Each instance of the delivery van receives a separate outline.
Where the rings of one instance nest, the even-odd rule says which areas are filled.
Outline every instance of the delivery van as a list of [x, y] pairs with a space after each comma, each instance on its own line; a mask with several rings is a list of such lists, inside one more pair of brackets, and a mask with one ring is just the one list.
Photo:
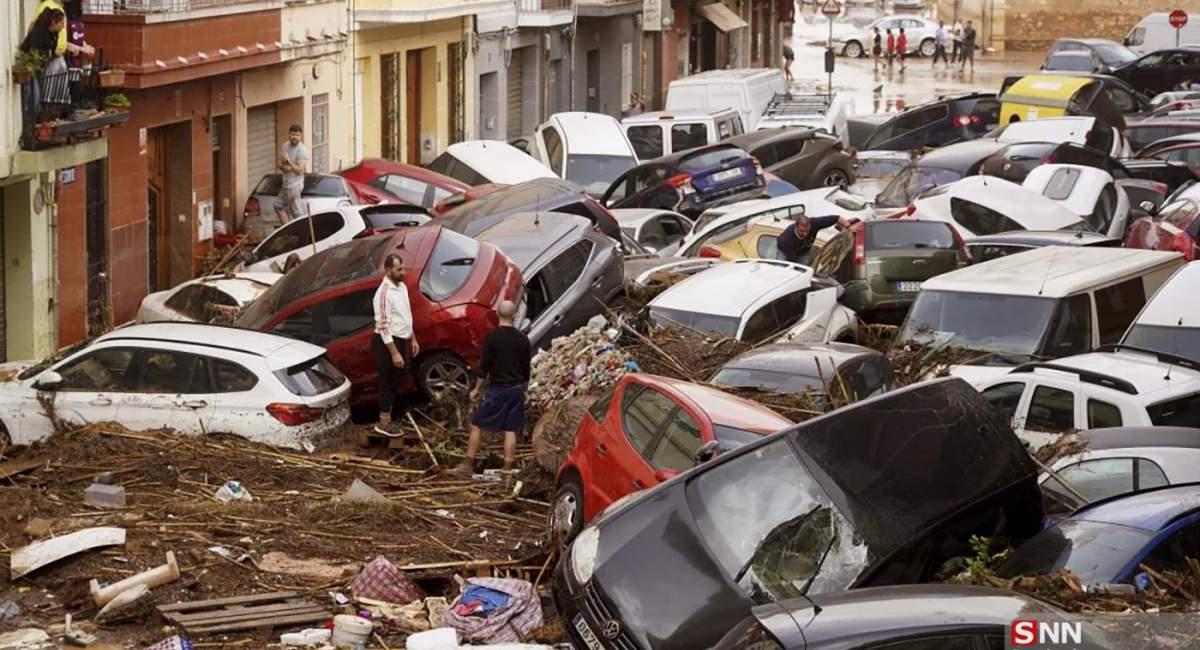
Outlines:
[[1164, 11], [1147, 15], [1133, 27], [1124, 40], [1124, 44], [1139, 55], [1183, 45], [1200, 44], [1200, 13], [1188, 13], [1189, 21], [1178, 33], [1177, 42], [1177, 30], [1169, 24], [1169, 14]]
[[755, 130], [768, 105], [777, 94], [787, 92], [788, 85], [781, 70], [775, 69], [727, 69], [707, 71], [672, 81], [668, 88], [665, 106], [665, 111], [698, 110], [712, 111], [731, 108], [740, 114], [744, 128], [748, 131]]

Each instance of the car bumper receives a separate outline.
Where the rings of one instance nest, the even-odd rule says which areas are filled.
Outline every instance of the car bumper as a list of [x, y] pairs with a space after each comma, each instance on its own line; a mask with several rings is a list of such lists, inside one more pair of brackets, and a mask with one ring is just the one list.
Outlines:
[[754, 185], [717, 194], [700, 195], [696, 194], [681, 198], [679, 202], [675, 207], [675, 211], [690, 217], [694, 218], [705, 210], [742, 201], [764, 197], [766, 192], [766, 181], [760, 180]]
[[594, 580], [586, 585], [578, 585], [570, 574], [569, 551], [560, 556], [552, 581], [551, 596], [563, 626], [569, 645], [576, 650], [643, 650], [643, 646], [636, 642], [627, 632], [619, 631], [614, 638], [609, 638], [602, 633], [607, 623], [620, 622], [619, 616], [614, 617], [612, 606], [608, 604], [594, 584]]

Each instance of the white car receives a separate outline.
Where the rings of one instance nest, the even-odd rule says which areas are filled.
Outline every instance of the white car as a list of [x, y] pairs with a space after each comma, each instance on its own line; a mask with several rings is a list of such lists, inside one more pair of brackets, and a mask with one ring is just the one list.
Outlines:
[[372, 206], [347, 206], [291, 221], [270, 234], [245, 256], [243, 270], [258, 273], [284, 273], [287, 258], [293, 254], [304, 260], [316, 253], [354, 239], [402, 227], [415, 227], [428, 223], [430, 218], [423, 208], [402, 204], [383, 204]]
[[637, 208], [610, 209], [617, 221], [623, 233], [628, 236], [650, 252], [665, 256], [673, 253], [692, 229], [692, 221], [685, 216], [670, 210]]
[[1058, 144], [1069, 143], [1088, 146], [1107, 153], [1115, 159], [1133, 158], [1133, 151], [1128, 141], [1120, 131], [1092, 117], [1086, 116], [1065, 116], [1012, 122], [989, 133], [984, 137], [996, 139], [1000, 143], [1009, 144], [1031, 142], [1045, 142]]
[[1123, 238], [1128, 224], [1131, 203], [1124, 189], [1118, 185], [1110, 174], [1096, 167], [1064, 164], [1043, 164], [1033, 169], [1022, 183], [1023, 187], [1059, 203], [1088, 223], [1092, 230], [1112, 237]]
[[[306, 215], [359, 203], [357, 194], [345, 178], [334, 174], [310, 174], [305, 175], [304, 184], [299, 201], [299, 211]], [[274, 205], [282, 189], [282, 176], [279, 172], [265, 175], [255, 187], [245, 204], [243, 215], [243, 227], [244, 231], [260, 239], [281, 225]]]
[[[162, 321], [199, 322], [225, 321], [270, 288], [283, 275], [278, 273], [237, 273], [225, 275], [214, 275], [185, 282], [169, 290], [149, 294], [143, 299], [135, 318], [135, 323], [146, 323]], [[226, 316], [221, 312], [229, 312]]]
[[[935, 39], [938, 23], [932, 20], [917, 16], [903, 15], [893, 15], [879, 18], [858, 32], [833, 39], [833, 49], [845, 57], [856, 58], [869, 55], [873, 42], [873, 29], [878, 27], [881, 37], [881, 42], [886, 49], [887, 30], [891, 28], [893, 36], [898, 36], [900, 28], [904, 28], [907, 39], [906, 53], [930, 57], [935, 53], [936, 47]], [[949, 43], [949, 26], [947, 26], [947, 40]]]
[[322, 347], [276, 335], [226, 327], [192, 323], [159, 323], [119, 328], [47, 367], [33, 362], [2, 364], [0, 376], [8, 378], [0, 383], [0, 421], [13, 444], [27, 445], [49, 437], [55, 430], [44, 404], [52, 405], [56, 418], [72, 426], [113, 420], [135, 430], [168, 428], [182, 434], [231, 433], [259, 443], [301, 449], [348, 421], [350, 383], [326, 357]]
[[953, 226], [964, 239], [1019, 230], [1092, 230], [1087, 222], [1060, 203], [1022, 186], [1003, 179], [988, 176], [974, 175], [927, 191], [918, 196], [913, 203], [915, 210], [910, 210], [903, 218], [945, 222]]
[[616, 178], [638, 164], [638, 158], [620, 122], [606, 114], [582, 112], [564, 112], [554, 114], [535, 130], [531, 155], [562, 178], [574, 182], [594, 197], [602, 196]]
[[1121, 339], [1123, 345], [1162, 352], [1200, 362], [1200, 300], [1195, 299], [1200, 293], [1200, 261], [1189, 263], [1174, 273], [1152, 296]]
[[553, 170], [524, 152], [505, 142], [488, 140], [476, 140], [453, 144], [426, 167], [431, 170], [456, 179], [471, 186], [476, 186], [490, 183], [512, 185], [539, 178], [558, 178]]
[[756, 344], [764, 341], [826, 343], [837, 341], [853, 341], [856, 335], [857, 314], [837, 302], [841, 289], [840, 285], [815, 280], [810, 267], [777, 260], [746, 259], [718, 264], [680, 281], [653, 299], [648, 306], [650, 319], [658, 325], [679, 325], [717, 336], [725, 336]]
[[1024, 364], [1005, 374], [976, 386], [984, 397], [1010, 420], [1013, 430], [1034, 449], [1046, 444], [1065, 431], [1117, 426], [1200, 426], [1200, 363], [1178, 363], [1174, 357], [1119, 348], [1114, 351], [1093, 352], [1050, 361]]

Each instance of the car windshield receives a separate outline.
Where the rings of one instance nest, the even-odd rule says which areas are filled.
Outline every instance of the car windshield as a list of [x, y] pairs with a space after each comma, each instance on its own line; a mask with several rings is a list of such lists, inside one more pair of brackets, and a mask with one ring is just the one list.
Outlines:
[[949, 169], [912, 164], [903, 170], [876, 196], [875, 207], [892, 208], [905, 208], [919, 195], [930, 189], [960, 180], [963, 176], [960, 172]]
[[1200, 362], [1200, 327], [1189, 327], [1173, 325], [1152, 325], [1135, 322], [1123, 340], [1122, 344], [1137, 348], [1159, 352]]
[[636, 160], [630, 156], [594, 155], [577, 154], [568, 156], [567, 163], [567, 179], [581, 186], [589, 193], [595, 195], [604, 193], [615, 179], [636, 165]]
[[899, 341], [927, 345], [949, 346], [1028, 358], [1038, 354], [1052, 322], [1057, 300], [1049, 298], [945, 291], [922, 290], [913, 304], [899, 336]]
[[1151, 405], [1147, 409], [1151, 422], [1155, 426], [1171, 426], [1200, 428], [1200, 393], [1197, 393]]
[[794, 373], [750, 368], [738, 368], [724, 367], [713, 376], [711, 383], [724, 386], [743, 388], [753, 388], [789, 394], [811, 391], [823, 392], [824, 383], [820, 377], [803, 375]]
[[[302, 197], [342, 197], [347, 195], [343, 181], [337, 176], [314, 175], [310, 174], [305, 176]], [[279, 195], [281, 188], [282, 176], [278, 174], [272, 174], [264, 177], [254, 191], [255, 195]]]
[[1105, 64], [1111, 66], [1127, 63], [1137, 59], [1137, 54], [1127, 47], [1114, 43], [1110, 44], [1096, 44], [1091, 47], [1099, 59]]
[[735, 337], [738, 332], [740, 321], [737, 317], [716, 315], [668, 308], [659, 306], [650, 306], [650, 317], [656, 325], [665, 326], [676, 324], [691, 328], [703, 333]]
[[1068, 519], [1053, 527], [1043, 531], [1019, 547], [1016, 552], [998, 567], [997, 574], [1004, 578], [1052, 574], [1067, 568], [1085, 584], [1114, 582], [1122, 569], [1153, 539], [1154, 533], [1136, 528], [1077, 519]]
[[450, 297], [466, 283], [474, 268], [480, 249], [479, 243], [475, 240], [450, 230], [442, 229], [430, 258], [420, 278], [420, 289], [423, 295], [434, 301], [440, 301]]
[[882, 220], [868, 223], [866, 229], [866, 248], [872, 250], [911, 248], [950, 249], [957, 247], [951, 226], [943, 223], [900, 220], [894, 221]]
[[858, 178], [871, 178], [892, 177], [898, 174], [911, 163], [906, 156], [905, 158], [873, 158], [859, 159], [855, 173]]
[[308, 361], [273, 373], [289, 391], [297, 396], [310, 397], [318, 396], [333, 390], [345, 383], [347, 379], [332, 362], [322, 355]]

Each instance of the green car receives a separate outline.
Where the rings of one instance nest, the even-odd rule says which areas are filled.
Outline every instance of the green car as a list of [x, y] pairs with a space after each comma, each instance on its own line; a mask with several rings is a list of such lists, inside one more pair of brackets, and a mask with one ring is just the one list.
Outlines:
[[903, 219], [885, 219], [863, 223], [860, 229], [843, 231], [829, 241], [812, 257], [811, 264], [816, 276], [836, 279], [846, 290], [841, 302], [857, 312], [860, 318], [869, 322], [901, 323], [925, 280], [969, 264], [969, 258], [964, 242], [951, 225], [944, 223]]

